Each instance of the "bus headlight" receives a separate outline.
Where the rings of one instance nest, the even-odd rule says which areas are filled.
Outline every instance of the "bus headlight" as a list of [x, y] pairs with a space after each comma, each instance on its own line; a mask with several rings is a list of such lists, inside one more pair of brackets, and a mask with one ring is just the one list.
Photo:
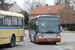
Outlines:
[[59, 35], [58, 38], [61, 38]]
[[41, 34], [40, 36], [39, 34], [39, 38], [42, 38]]
[[60, 34], [59, 36], [58, 34], [57, 38], [61, 38]]

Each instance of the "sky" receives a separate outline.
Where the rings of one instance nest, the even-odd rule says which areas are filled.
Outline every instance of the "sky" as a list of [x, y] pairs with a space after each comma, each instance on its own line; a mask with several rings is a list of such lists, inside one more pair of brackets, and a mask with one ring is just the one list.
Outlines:
[[[46, 2], [46, 4], [53, 5], [54, 4], [54, 0], [45, 0]], [[16, 0], [17, 4], [20, 5], [22, 5], [23, 4], [25, 0]], [[39, 0], [39, 1], [40, 1], [41, 0]], [[14, 1], [15, 1], [15, 0], [14, 0]]]
[[[18, 5], [22, 8], [25, 8], [23, 7], [24, 1], [27, 1], [25, 0], [8, 0], [7, 2], [14, 3], [14, 1], [16, 1], [17, 5]], [[45, 3], [49, 5], [54, 5], [54, 0], [45, 0]], [[39, 1], [40, 1], [41, 0], [39, 0]], [[12, 2], [10, 2], [10, 1], [11, 1]]]
[[[23, 4], [25, 0], [13, 0], [16, 1], [17, 5], [20, 5], [18, 6], [23, 7]], [[46, 2], [45, 3], [50, 5], [54, 5], [54, 0], [45, 0]], [[40, 1], [41, 0], [39, 0], [39, 1]]]

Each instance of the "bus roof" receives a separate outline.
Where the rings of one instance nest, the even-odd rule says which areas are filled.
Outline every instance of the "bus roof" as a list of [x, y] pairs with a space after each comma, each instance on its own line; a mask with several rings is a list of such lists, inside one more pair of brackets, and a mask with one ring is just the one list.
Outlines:
[[59, 17], [59, 16], [47, 15], [37, 15], [39, 16], [34, 16], [36, 17], [29, 19], [31, 20], [37, 18], [46, 16], [53, 17]]
[[23, 17], [25, 17], [21, 14], [12, 12], [6, 11], [1, 11], [0, 9], [0, 15], [5, 15], [12, 16]]

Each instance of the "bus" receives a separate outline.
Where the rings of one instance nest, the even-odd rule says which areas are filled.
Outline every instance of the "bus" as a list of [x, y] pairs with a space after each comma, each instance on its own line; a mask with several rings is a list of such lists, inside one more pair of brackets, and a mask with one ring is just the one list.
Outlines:
[[60, 19], [60, 17], [58, 16], [44, 15], [37, 15], [39, 16], [35, 16], [35, 17], [30, 19], [29, 22], [29, 35], [30, 41], [35, 43], [42, 42], [51, 42], [52, 44], [56, 44], [56, 42], [61, 42], [61, 33], [60, 35], [61, 30]]
[[21, 14], [7, 11], [0, 11], [0, 45], [7, 44], [9, 44], [10, 47], [12, 47], [16, 45], [16, 42], [19, 42], [24, 41], [24, 16]]

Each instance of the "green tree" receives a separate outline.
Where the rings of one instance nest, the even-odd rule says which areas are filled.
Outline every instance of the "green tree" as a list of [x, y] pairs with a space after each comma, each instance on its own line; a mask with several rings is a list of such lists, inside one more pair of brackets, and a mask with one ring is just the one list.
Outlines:
[[29, 16], [27, 12], [25, 10], [24, 15], [25, 26], [27, 23], [28, 25], [28, 16]]

